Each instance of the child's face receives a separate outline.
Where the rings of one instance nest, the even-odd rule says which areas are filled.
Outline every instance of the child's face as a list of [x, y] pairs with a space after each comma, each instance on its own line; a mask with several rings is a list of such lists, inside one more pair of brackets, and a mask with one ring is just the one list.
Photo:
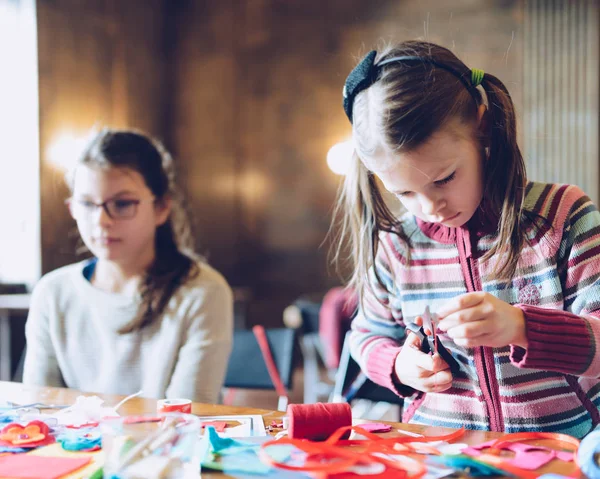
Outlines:
[[[128, 168], [115, 168], [101, 169], [81, 165], [77, 167], [74, 179], [71, 212], [77, 223], [78, 229], [85, 245], [98, 259], [113, 261], [123, 266], [145, 266], [155, 257], [154, 245], [156, 228], [167, 220], [170, 206], [158, 204], [140, 173]], [[103, 203], [107, 204], [104, 208], [96, 206]]]
[[449, 227], [458, 227], [464, 224], [471, 218], [481, 202], [483, 186], [483, 157], [480, 142], [476, 139], [474, 128], [467, 125], [455, 123], [433, 134], [427, 142], [410, 152], [390, 154], [378, 159], [368, 166], [380, 179], [386, 188], [397, 197], [408, 211], [426, 222], [440, 223]]

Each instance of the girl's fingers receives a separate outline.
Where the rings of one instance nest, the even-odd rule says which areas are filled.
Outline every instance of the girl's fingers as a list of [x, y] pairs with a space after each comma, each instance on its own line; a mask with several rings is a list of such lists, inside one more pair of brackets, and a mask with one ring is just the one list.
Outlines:
[[440, 330], [447, 331], [460, 325], [481, 320], [488, 316], [488, 308], [484, 308], [482, 302], [472, 307], [450, 314], [440, 321], [438, 326]]
[[493, 325], [491, 321], [481, 320], [459, 325], [448, 330], [448, 334], [453, 340], [460, 339], [474, 339], [492, 333]]
[[474, 292], [472, 293], [468, 293], [454, 297], [436, 311], [439, 318], [443, 319], [452, 314], [475, 306], [483, 301], [487, 293], [483, 292]]
[[443, 391], [449, 389], [452, 385], [452, 374], [448, 371], [440, 371], [422, 380], [423, 391], [424, 390], [428, 392], [438, 392]]

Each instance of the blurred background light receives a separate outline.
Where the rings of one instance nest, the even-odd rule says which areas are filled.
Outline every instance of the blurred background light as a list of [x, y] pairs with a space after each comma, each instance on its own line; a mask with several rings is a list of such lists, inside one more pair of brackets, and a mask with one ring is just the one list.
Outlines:
[[347, 172], [351, 163], [354, 148], [353, 141], [350, 139], [345, 141], [334, 144], [327, 153], [327, 165], [333, 173], [340, 175], [345, 175]]

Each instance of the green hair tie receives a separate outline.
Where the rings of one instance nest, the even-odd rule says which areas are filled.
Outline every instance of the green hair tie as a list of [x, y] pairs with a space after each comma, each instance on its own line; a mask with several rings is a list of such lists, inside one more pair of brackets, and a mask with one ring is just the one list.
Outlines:
[[482, 83], [484, 76], [484, 71], [480, 69], [475, 68], [471, 68], [471, 82], [474, 87], [476, 87]]

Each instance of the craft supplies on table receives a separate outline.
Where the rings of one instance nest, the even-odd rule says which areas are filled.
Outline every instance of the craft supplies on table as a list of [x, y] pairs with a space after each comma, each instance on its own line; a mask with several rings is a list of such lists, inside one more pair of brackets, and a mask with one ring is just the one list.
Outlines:
[[[474, 443], [469, 432], [469, 446], [458, 440], [463, 431], [454, 431], [449, 434], [434, 430], [420, 429], [425, 435], [415, 433], [414, 429], [382, 423], [353, 424], [348, 404], [322, 404], [290, 405], [285, 416], [270, 415], [267, 433], [262, 415], [189, 416], [198, 423], [194, 433], [177, 435], [185, 442], [187, 437], [198, 446], [196, 467], [190, 466], [189, 477], [197, 478], [201, 462], [203, 472], [218, 470], [240, 477], [259, 477], [285, 479], [302, 479], [326, 472], [329, 479], [416, 477], [437, 479], [462, 469], [464, 477], [473, 477], [476, 472], [496, 472], [526, 479], [542, 476], [542, 471], [560, 472], [545, 477], [556, 479], [575, 476], [574, 450], [580, 442], [571, 437], [545, 433], [506, 434], [497, 439]], [[0, 425], [0, 437], [15, 456], [0, 456], [0, 475], [16, 466], [15, 478], [32, 478], [23, 458], [36, 457], [29, 462], [44, 469], [43, 479], [77, 479], [187, 477], [171, 471], [175, 443], [172, 428], [162, 416], [183, 416], [187, 414], [161, 414], [119, 417], [115, 407], [106, 407], [99, 397], [79, 397], [75, 404], [58, 413], [44, 414], [41, 410], [4, 408], [13, 424], [6, 422]], [[111, 434], [121, 450], [113, 456], [106, 440], [106, 451], [98, 451], [102, 425], [116, 420], [128, 428], [149, 427], [137, 440], [123, 434]], [[110, 460], [118, 460], [121, 471], [117, 477], [110, 469]], [[600, 438], [590, 433], [591, 451], [595, 454]], [[106, 454], [110, 453], [108, 469], [103, 469]], [[579, 456], [583, 459], [586, 448], [581, 447]], [[31, 397], [25, 406], [33, 408]], [[153, 401], [151, 409], [161, 410]], [[435, 338], [427, 342], [435, 348]], [[532, 441], [542, 440], [543, 447]], [[111, 417], [102, 417], [107, 411]]]
[[203, 433], [207, 426], [213, 426], [220, 433], [226, 437], [236, 437], [240, 438], [247, 437], [263, 437], [267, 435], [263, 418], [261, 415], [225, 415], [223, 416], [197, 416], [200, 421]]
[[109, 478], [128, 479], [197, 479], [200, 466], [200, 458], [199, 454], [200, 420], [196, 416], [180, 413], [166, 413], [158, 416], [152, 415], [129, 416], [104, 420], [100, 425], [104, 455], [104, 475]]

